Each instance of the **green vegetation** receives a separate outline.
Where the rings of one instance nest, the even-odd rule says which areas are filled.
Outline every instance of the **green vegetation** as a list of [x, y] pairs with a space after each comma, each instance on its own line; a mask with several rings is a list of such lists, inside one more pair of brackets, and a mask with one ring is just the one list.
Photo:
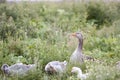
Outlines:
[[67, 60], [69, 63], [69, 59], [77, 44], [77, 40], [71, 37], [70, 38], [70, 33], [80, 31], [83, 33], [84, 37], [84, 50], [83, 48], [84, 54], [85, 54], [89, 55], [103, 62], [101, 63], [91, 62], [87, 62], [85, 63], [87, 68], [86, 70], [91, 73], [90, 77], [86, 80], [119, 80], [120, 78], [120, 71], [116, 70], [115, 66], [116, 64], [115, 63], [120, 60], [120, 2], [110, 2], [106, 3], [102, 2], [77, 3], [71, 2], [68, 3], [66, 2], [62, 3], [1, 3], [0, 6], [0, 66], [5, 63], [11, 65], [17, 62], [22, 62], [28, 64], [32, 63], [36, 63], [38, 67], [37, 68], [37, 72], [33, 73], [30, 73], [29, 75], [22, 78], [17, 77], [3, 77], [3, 74], [0, 70], [0, 76], [1, 80], [5, 80], [3, 79], [6, 78], [8, 80], [77, 80], [76, 76], [72, 76], [70, 72], [72, 66], [68, 63], [68, 68], [65, 74], [63, 75], [48, 75], [44, 72], [44, 68], [47, 63], [53, 60], [57, 60], [62, 61]]

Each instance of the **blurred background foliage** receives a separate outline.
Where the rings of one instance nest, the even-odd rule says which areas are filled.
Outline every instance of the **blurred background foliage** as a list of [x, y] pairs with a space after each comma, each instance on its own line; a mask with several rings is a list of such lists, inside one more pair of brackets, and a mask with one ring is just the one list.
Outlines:
[[[9, 65], [13, 64], [17, 62], [22, 62], [27, 64], [34, 63], [38, 64], [38, 72], [34, 73], [30, 73], [34, 76], [27, 76], [24, 78], [8, 78], [8, 80], [51, 80], [58, 80], [58, 77], [60, 77], [59, 80], [69, 80], [70, 72], [68, 68], [68, 76], [66, 73], [63, 77], [57, 76], [48, 76], [48, 75], [44, 73], [44, 67], [49, 61], [56, 60], [64, 61], [65, 60], [69, 61], [69, 58], [72, 53], [77, 45], [76, 40], [70, 37], [70, 33], [80, 31], [83, 33], [84, 37], [84, 50], [83, 48], [84, 54], [92, 55], [91, 56], [104, 61], [104, 64], [99, 66], [104, 72], [99, 72], [102, 71], [98, 68], [98, 64], [88, 63], [92, 70], [90, 69], [93, 75], [87, 80], [119, 80], [120, 79], [119, 75], [120, 75], [118, 71], [112, 67], [115, 66], [116, 61], [120, 60], [120, 2], [103, 2], [91, 1], [89, 2], [68, 2], [63, 2], [57, 3], [53, 2], [49, 3], [42, 2], [38, 3], [25, 2], [15, 3], [0, 3], [0, 58], [0, 66], [5, 63], [9, 64]], [[103, 75], [104, 74], [101, 74], [107, 72], [112, 74], [107, 75]], [[76, 80], [74, 78], [70, 80], [72, 80]], [[3, 79], [2, 75], [0, 77]], [[107, 77], [107, 76], [111, 76], [112, 77]], [[97, 76], [100, 75], [99, 78]], [[110, 69], [110, 71], [107, 70]]]

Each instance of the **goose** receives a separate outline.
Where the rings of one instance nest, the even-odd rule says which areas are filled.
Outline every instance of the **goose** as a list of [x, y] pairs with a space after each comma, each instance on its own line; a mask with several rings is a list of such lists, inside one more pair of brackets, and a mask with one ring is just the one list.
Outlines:
[[89, 74], [88, 73], [84, 74], [82, 74], [82, 70], [80, 68], [76, 67], [72, 67], [71, 73], [77, 73], [77, 78], [83, 80], [87, 79], [87, 78]]
[[70, 62], [74, 64], [80, 64], [84, 63], [84, 62], [85, 59], [89, 60], [90, 58], [90, 60], [94, 58], [91, 57], [83, 54], [82, 50], [83, 44], [83, 36], [81, 32], [75, 32], [77, 33], [72, 33], [72, 36], [74, 36], [78, 39], [78, 43], [79, 42], [77, 47], [70, 57]]
[[10, 66], [7, 64], [3, 64], [1, 68], [1, 69], [5, 75], [9, 76], [13, 76], [17, 74], [19, 76], [23, 76], [27, 74], [27, 72], [33, 69], [35, 69], [36, 65], [34, 64], [28, 64], [28, 65], [21, 63], [17, 63], [15, 64]]
[[52, 61], [48, 63], [45, 67], [45, 71], [50, 74], [59, 73], [63, 73], [65, 71], [67, 64], [67, 62], [66, 61], [62, 62], [58, 61]]
[[120, 61], [116, 62], [116, 67], [119, 71], [120, 69]]

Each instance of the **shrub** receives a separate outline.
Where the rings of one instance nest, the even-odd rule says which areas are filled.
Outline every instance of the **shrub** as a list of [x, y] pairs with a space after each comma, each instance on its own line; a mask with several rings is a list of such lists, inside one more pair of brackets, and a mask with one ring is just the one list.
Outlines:
[[97, 3], [99, 2], [89, 2], [91, 3], [87, 4], [87, 9], [88, 15], [87, 20], [95, 20], [95, 24], [97, 24], [99, 29], [100, 25], [107, 24], [105, 23], [110, 24], [112, 23], [116, 20], [120, 18], [118, 18], [120, 15], [119, 14], [119, 10], [118, 12], [117, 8], [118, 10], [117, 5], [113, 5], [115, 4], [115, 2], [111, 3], [101, 2]]

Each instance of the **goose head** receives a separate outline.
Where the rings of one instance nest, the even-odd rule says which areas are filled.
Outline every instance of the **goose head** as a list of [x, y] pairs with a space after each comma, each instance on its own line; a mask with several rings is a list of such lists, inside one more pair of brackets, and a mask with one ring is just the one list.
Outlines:
[[78, 39], [79, 43], [79, 46], [82, 50], [83, 40], [83, 36], [81, 32], [74, 32], [76, 33], [72, 33], [72, 36], [76, 37]]
[[61, 67], [64, 68], [67, 66], [67, 61], [63, 61], [65, 62], [61, 62]]
[[73, 73], [77, 73], [77, 78], [81, 80], [86, 80], [86, 78], [90, 75], [88, 73], [84, 74], [82, 74], [82, 70], [81, 69], [77, 67], [73, 67], [71, 71]]
[[1, 68], [1, 70], [3, 70], [9, 67], [7, 64], [3, 64]]
[[79, 39], [82, 40], [83, 40], [83, 36], [81, 32], [76, 32], [71, 34], [73, 35], [71, 36], [74, 36]]
[[9, 74], [9, 70], [8, 69], [9, 65], [7, 64], [3, 64], [1, 68], [1, 69], [5, 74]]
[[77, 73], [82, 74], [82, 70], [80, 68], [76, 67], [72, 67], [71, 73], [75, 73], [79, 74]]

